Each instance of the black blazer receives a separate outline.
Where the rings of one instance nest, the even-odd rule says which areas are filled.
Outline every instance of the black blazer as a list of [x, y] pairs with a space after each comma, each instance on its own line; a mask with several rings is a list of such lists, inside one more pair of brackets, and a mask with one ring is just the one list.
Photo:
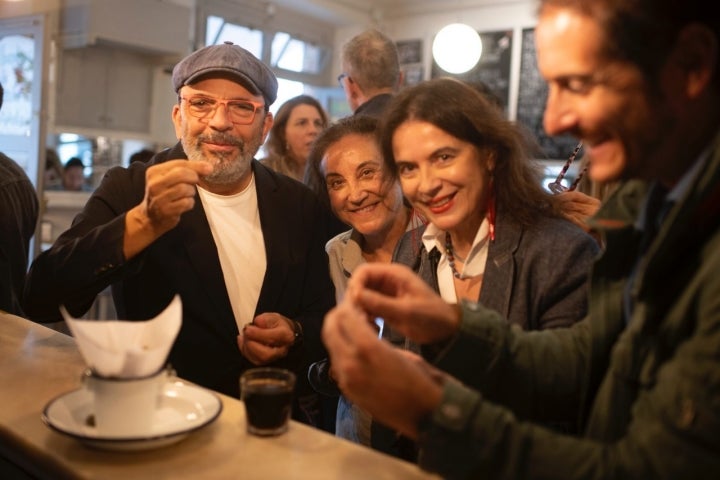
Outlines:
[[[122, 251], [125, 212], [140, 202], [144, 196], [146, 163], [136, 162], [126, 169], [119, 167], [110, 170], [70, 229], [61, 236], [52, 248], [39, 256], [31, 268], [24, 298], [28, 316], [37, 321], [59, 320], [58, 305], [64, 304], [73, 315], [81, 315], [90, 307], [96, 295], [110, 284], [119, 319], [135, 320], [151, 318], [165, 308], [175, 294], [180, 294], [183, 305], [183, 321], [181, 330], [170, 354], [169, 361], [181, 377], [229, 395], [239, 396], [238, 377], [243, 370], [252, 366], [241, 354], [237, 345], [238, 330], [227, 293], [216, 247], [201, 201], [196, 197], [195, 207], [183, 215], [178, 225], [129, 262], [124, 261]], [[306, 341], [278, 364], [296, 370], [300, 390], [305, 390], [307, 365], [326, 356], [320, 337], [322, 318], [334, 303], [334, 290], [329, 277], [324, 245], [327, 217], [313, 193], [299, 182], [278, 174], [253, 160], [260, 219], [266, 248], [267, 268], [255, 313], [277, 312], [302, 323]], [[186, 157], [179, 144], [156, 155], [151, 164]]]

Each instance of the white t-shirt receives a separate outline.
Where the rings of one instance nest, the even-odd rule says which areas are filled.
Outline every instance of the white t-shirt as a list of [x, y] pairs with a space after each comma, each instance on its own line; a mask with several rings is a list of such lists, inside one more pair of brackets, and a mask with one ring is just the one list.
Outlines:
[[249, 186], [240, 193], [228, 196], [218, 195], [198, 187], [199, 194], [215, 241], [226, 287], [237, 325], [239, 329], [253, 320], [267, 265], [263, 234], [261, 227], [257, 202], [256, 187], [253, 175]]

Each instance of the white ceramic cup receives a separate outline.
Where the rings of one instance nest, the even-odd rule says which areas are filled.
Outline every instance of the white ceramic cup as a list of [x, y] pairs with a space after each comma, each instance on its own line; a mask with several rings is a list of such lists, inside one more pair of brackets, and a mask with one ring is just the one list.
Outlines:
[[124, 438], [131, 437], [145, 437], [151, 435], [154, 417], [159, 407], [164, 385], [167, 380], [167, 369], [163, 369], [149, 376], [138, 378], [123, 378], [101, 377], [89, 370], [84, 373], [83, 378], [84, 387], [91, 393], [93, 400], [93, 409], [96, 431], [99, 436]]

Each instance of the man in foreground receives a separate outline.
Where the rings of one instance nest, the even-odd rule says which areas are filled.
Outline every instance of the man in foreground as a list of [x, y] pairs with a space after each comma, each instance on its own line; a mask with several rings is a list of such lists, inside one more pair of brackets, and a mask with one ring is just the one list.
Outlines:
[[33, 263], [25, 296], [26, 313], [35, 321], [56, 321], [61, 303], [76, 317], [87, 311], [97, 294], [111, 284], [119, 319], [142, 320], [155, 316], [179, 293], [183, 304], [183, 325], [168, 359], [181, 377], [232, 396], [239, 396], [239, 373], [256, 365], [282, 366], [297, 371], [299, 380], [295, 418], [313, 424], [318, 417], [317, 400], [305, 378], [308, 364], [326, 355], [320, 341], [321, 318], [334, 303], [334, 290], [328, 274], [324, 245], [325, 215], [315, 195], [300, 183], [276, 174], [252, 159], [273, 124], [269, 107], [276, 98], [277, 81], [271, 70], [242, 47], [228, 43], [201, 48], [174, 66], [172, 80], [179, 99], [171, 114], [179, 144], [156, 155], [150, 163], [134, 162], [129, 167], [110, 170], [70, 229]]
[[[377, 419], [417, 439], [422, 449], [420, 464], [447, 477], [560, 479], [599, 478], [715, 478], [720, 470], [720, 116], [720, 26], [707, 1], [693, 0], [679, 4], [668, 0], [542, 0], [536, 35], [540, 71], [551, 86], [544, 122], [549, 134], [570, 133], [582, 139], [591, 158], [590, 176], [595, 180], [624, 182], [593, 220], [606, 241], [606, 251], [593, 268], [589, 317], [570, 328], [527, 333], [511, 328], [495, 313], [474, 302], [446, 305], [407, 269], [398, 265], [366, 265], [355, 270], [343, 302], [327, 316], [323, 333], [341, 390]], [[437, 370], [418, 358], [410, 358], [377, 339], [369, 320], [380, 317], [413, 340], [428, 345]], [[584, 434], [578, 437], [554, 433], [533, 422], [576, 418]]]

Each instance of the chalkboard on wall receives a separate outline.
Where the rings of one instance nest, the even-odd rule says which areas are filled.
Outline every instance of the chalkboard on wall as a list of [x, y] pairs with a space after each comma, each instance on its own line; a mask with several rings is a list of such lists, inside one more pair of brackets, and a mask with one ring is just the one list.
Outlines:
[[566, 159], [572, 152], [578, 140], [569, 135], [551, 137], [546, 134], [543, 127], [543, 116], [548, 93], [547, 84], [538, 72], [534, 39], [534, 28], [523, 29], [522, 36], [522, 50], [517, 109], [517, 122], [528, 127], [538, 140], [546, 159]]
[[446, 76], [457, 78], [470, 83], [477, 82], [484, 83], [498, 99], [503, 109], [507, 112], [509, 94], [510, 74], [510, 64], [512, 47], [513, 31], [483, 32], [479, 32], [482, 41], [483, 49], [481, 57], [477, 65], [467, 73], [461, 74], [451, 74], [440, 68], [434, 60], [430, 77], [434, 78]]
[[415, 40], [408, 40], [396, 42], [399, 58], [400, 68], [403, 73], [402, 86], [407, 86], [414, 85], [423, 81], [424, 73], [422, 61], [422, 49], [423, 45], [422, 40], [417, 39]]

